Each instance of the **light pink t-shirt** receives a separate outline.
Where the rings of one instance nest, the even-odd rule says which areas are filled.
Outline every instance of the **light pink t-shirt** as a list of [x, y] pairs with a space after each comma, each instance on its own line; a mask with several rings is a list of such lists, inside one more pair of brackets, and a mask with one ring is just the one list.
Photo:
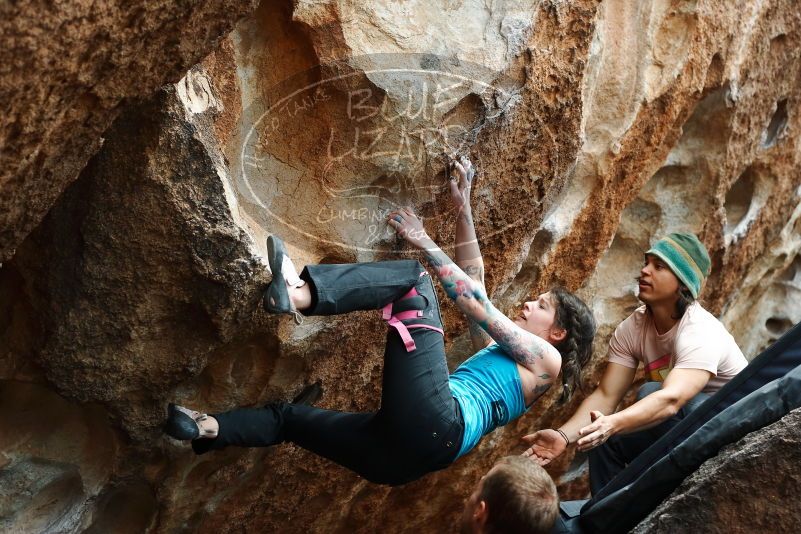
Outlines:
[[610, 341], [608, 360], [635, 369], [640, 361], [645, 365], [646, 379], [662, 382], [672, 368], [702, 369], [714, 373], [702, 392], [711, 394], [717, 391], [745, 367], [748, 363], [735, 341], [720, 321], [702, 307], [697, 301], [686, 308], [683, 318], [669, 331], [659, 336], [644, 305], [640, 307], [617, 327]]

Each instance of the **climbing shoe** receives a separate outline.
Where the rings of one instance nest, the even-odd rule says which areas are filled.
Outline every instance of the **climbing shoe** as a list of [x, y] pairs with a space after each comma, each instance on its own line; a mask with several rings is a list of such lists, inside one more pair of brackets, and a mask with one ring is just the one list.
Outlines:
[[212, 438], [216, 437], [217, 433], [212, 431], [203, 430], [198, 423], [208, 418], [208, 414], [204, 414], [170, 403], [168, 406], [168, 415], [167, 420], [164, 426], [164, 432], [175, 439], [184, 441], [196, 439], [200, 437]]
[[289, 286], [303, 285], [292, 263], [287, 254], [283, 243], [280, 238], [272, 235], [267, 238], [268, 263], [272, 274], [272, 280], [265, 290], [263, 297], [263, 307], [267, 312], [272, 313], [292, 314], [297, 325], [301, 324], [304, 316], [298, 312], [292, 304], [289, 294]]
[[292, 399], [291, 404], [300, 404], [309, 406], [313, 406], [321, 397], [323, 392], [321, 382], [318, 381], [305, 387]]

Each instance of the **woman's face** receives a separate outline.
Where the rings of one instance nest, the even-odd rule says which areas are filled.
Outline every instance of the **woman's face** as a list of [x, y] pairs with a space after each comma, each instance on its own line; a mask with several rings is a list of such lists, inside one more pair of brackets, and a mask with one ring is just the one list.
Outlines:
[[540, 295], [535, 301], [528, 301], [524, 303], [519, 315], [513, 319], [514, 323], [526, 330], [540, 337], [553, 344], [562, 340], [565, 336], [565, 330], [555, 325], [555, 304], [549, 291]]

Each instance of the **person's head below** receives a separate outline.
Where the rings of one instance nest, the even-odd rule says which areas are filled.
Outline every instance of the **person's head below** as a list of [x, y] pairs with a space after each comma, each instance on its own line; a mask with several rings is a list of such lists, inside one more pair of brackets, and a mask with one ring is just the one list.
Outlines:
[[581, 388], [581, 371], [590, 359], [592, 352], [592, 343], [596, 329], [596, 323], [591, 310], [580, 298], [563, 288], [555, 287], [548, 292], [540, 295], [537, 300], [525, 302], [520, 313], [514, 320], [515, 324], [551, 343], [560, 353], [562, 357], [561, 375], [563, 388], [561, 402], [567, 402], [575, 391]]
[[671, 311], [673, 319], [680, 319], [688, 307], [697, 299], [710, 270], [711, 262], [706, 248], [693, 233], [672, 233], [656, 242], [645, 254], [644, 264], [637, 279], [639, 286], [638, 298], [651, 310], [658, 307], [664, 307]]
[[527, 534], [550, 533], [559, 512], [559, 501], [554, 482], [543, 468], [529, 458], [518, 456], [509, 456], [500, 459], [480, 481], [465, 504], [460, 525], [461, 533], [506, 534]]

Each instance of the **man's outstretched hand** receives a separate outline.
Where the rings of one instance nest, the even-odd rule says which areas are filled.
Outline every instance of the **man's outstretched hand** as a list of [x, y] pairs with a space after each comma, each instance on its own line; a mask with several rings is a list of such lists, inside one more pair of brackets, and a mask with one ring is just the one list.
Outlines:
[[606, 416], [601, 411], [590, 411], [591, 420], [591, 424], [580, 429], [579, 433], [582, 437], [578, 442], [578, 450], [584, 452], [588, 451], [606, 442], [615, 432], [615, 428], [612, 422], [612, 417]]
[[524, 436], [521, 440], [530, 446], [522, 454], [523, 456], [532, 457], [542, 466], [546, 465], [563, 453], [567, 446], [567, 443], [560, 433], [552, 429], [546, 429]]

